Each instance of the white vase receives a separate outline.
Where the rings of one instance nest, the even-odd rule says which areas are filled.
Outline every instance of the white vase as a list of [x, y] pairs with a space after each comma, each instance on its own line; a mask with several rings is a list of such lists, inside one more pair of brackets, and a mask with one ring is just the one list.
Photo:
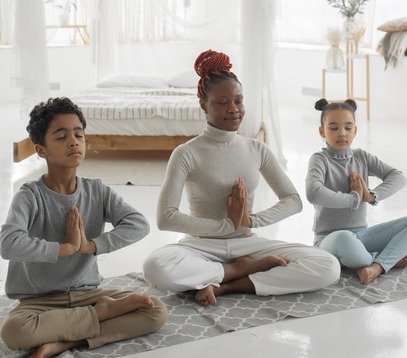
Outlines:
[[340, 49], [338, 45], [331, 45], [331, 46], [328, 50], [326, 56], [326, 65], [327, 69], [340, 69], [344, 68], [345, 64], [343, 51]]
[[352, 35], [353, 29], [354, 31], [357, 26], [357, 24], [354, 17], [346, 17], [344, 22], [343, 29], [344, 37], [347, 43], [353, 41], [353, 37]]

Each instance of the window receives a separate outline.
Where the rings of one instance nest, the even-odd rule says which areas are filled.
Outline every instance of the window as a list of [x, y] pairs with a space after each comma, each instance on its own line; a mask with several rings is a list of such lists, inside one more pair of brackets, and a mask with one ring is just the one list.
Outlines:
[[[322, 45], [329, 44], [326, 37], [328, 28], [343, 28], [344, 18], [339, 13], [338, 9], [331, 7], [326, 0], [290, 0], [288, 1], [280, 1], [279, 15], [277, 21], [278, 41], [299, 44], [320, 44]], [[377, 43], [384, 34], [376, 29], [381, 23], [398, 17], [407, 16], [407, 0], [369, 0], [363, 10], [363, 14], [358, 14], [355, 19], [361, 24], [366, 26], [366, 31], [361, 43], [362, 46], [375, 49]]]
[[119, 20], [117, 26], [118, 38], [118, 42], [126, 43], [133, 42], [144, 42], [173, 41], [180, 40], [185, 38], [185, 33], [182, 26], [186, 21], [187, 13], [191, 2], [183, 0], [156, 1], [146, 0], [117, 0], [117, 16]]
[[[86, 15], [84, 2], [87, 0], [44, 0], [45, 22], [47, 41], [48, 45], [81, 45], [89, 42], [88, 25], [89, 21]], [[0, 0], [0, 45], [7, 46], [11, 46], [13, 41], [15, 22], [15, 0]]]
[[[121, 43], [142, 42], [173, 41], [185, 40], [192, 36], [186, 29], [188, 24], [199, 23], [208, 8], [216, 8], [216, 1], [212, 0], [200, 1], [178, 0], [114, 0], [116, 15], [116, 40]], [[277, 21], [278, 41], [296, 44], [328, 44], [326, 36], [329, 28], [338, 28], [342, 29], [344, 20], [336, 8], [331, 7], [326, 0], [279, 0], [279, 13]], [[90, 19], [96, 19], [98, 10], [89, 0], [44, 0], [48, 45], [80, 45], [90, 43]], [[407, 0], [369, 0], [364, 8], [364, 13], [357, 16], [358, 22], [366, 25], [366, 31], [360, 46], [375, 49], [377, 43], [384, 34], [376, 29], [383, 22], [403, 16], [407, 16]], [[14, 10], [15, 0], [0, 0], [0, 45], [10, 46], [12, 42], [14, 29]]]
[[83, 5], [81, 0], [45, 0], [45, 17], [47, 33], [47, 41], [48, 45], [81, 45], [89, 43], [88, 22], [89, 22]]

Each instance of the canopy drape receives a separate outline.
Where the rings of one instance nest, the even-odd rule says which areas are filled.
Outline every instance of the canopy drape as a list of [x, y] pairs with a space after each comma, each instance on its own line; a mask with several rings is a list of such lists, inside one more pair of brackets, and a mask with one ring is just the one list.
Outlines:
[[[220, 51], [229, 55], [233, 64], [232, 70], [242, 82], [245, 99], [246, 114], [240, 130], [241, 134], [254, 138], [261, 127], [266, 130], [266, 140], [282, 164], [286, 164], [282, 148], [274, 73], [275, 41], [274, 35], [277, 0], [203, 0], [197, 1], [179, 0], [88, 0], [81, 2], [89, 17], [92, 52], [99, 79], [114, 72], [131, 72], [168, 77], [187, 71], [193, 71], [193, 65], [196, 58], [201, 52], [210, 49]], [[15, 39], [14, 43], [16, 64], [13, 77], [22, 89], [22, 107], [25, 112], [35, 104], [49, 96], [48, 61], [47, 56], [44, 0], [16, 0], [15, 25]], [[72, 0], [46, 1], [48, 7], [53, 3], [62, 11], [55, 11], [55, 21], [64, 21], [68, 12], [66, 7], [72, 6]]]
[[[199, 53], [208, 49], [224, 52], [229, 55], [233, 64], [232, 70], [242, 82], [245, 98], [246, 114], [240, 130], [241, 134], [254, 138], [262, 126], [266, 131], [266, 140], [281, 163], [285, 165], [286, 161], [283, 153], [280, 129], [280, 122], [277, 101], [274, 72], [275, 44], [275, 24], [278, 0], [218, 0], [184, 1], [184, 12], [176, 11], [168, 0], [155, 0], [153, 5], [148, 2], [148, 23], [143, 30], [148, 31], [148, 25], [154, 25], [154, 33], [150, 36], [155, 40], [124, 43], [119, 44], [112, 39], [110, 31], [100, 31], [104, 27], [111, 27], [112, 13], [100, 11], [97, 23], [98, 32], [93, 33], [98, 37], [94, 43], [111, 43], [98, 51], [99, 57], [98, 68], [100, 73], [107, 74], [112, 71], [112, 63], [116, 64], [113, 72], [136, 72], [142, 74], [170, 76], [193, 69], [194, 62]], [[137, 22], [147, 21], [146, 16], [141, 11], [144, 0], [122, 1], [126, 3], [126, 10], [132, 13], [132, 21]], [[160, 41], [156, 38], [157, 34], [156, 27], [157, 23], [165, 24], [164, 32], [178, 34], [178, 41]], [[128, 30], [121, 33], [121, 41], [127, 35], [130, 42], [134, 23], [121, 24]], [[109, 0], [99, 0], [100, 8], [104, 7]], [[105, 67], [104, 61], [110, 57], [112, 61], [107, 61], [110, 67]]]
[[25, 118], [35, 104], [45, 100], [49, 97], [49, 71], [46, 41], [45, 9], [43, 0], [31, 0], [29, 1], [17, 0], [15, 4], [15, 23], [13, 47], [13, 54], [15, 59], [11, 77], [16, 86], [21, 88], [21, 105], [20, 112], [22, 118]]

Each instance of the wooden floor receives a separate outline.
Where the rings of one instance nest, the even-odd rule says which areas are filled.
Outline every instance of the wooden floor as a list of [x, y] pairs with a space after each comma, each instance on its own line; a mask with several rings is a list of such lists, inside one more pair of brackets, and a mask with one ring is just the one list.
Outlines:
[[[269, 357], [295, 358], [300, 357], [323, 358], [375, 358], [382, 357], [401, 358], [407, 357], [407, 299], [395, 302], [337, 313], [318, 316], [307, 319], [289, 319], [276, 324], [250, 329], [187, 344], [179, 345], [164, 349], [138, 354], [136, 358], [184, 358], [192, 356], [196, 358], [219, 357], [245, 358], [250, 357], [264, 358]], [[284, 150], [287, 160], [287, 172], [303, 198], [304, 208], [302, 212], [270, 228], [258, 230], [259, 234], [266, 234], [271, 237], [291, 242], [312, 243], [313, 207], [306, 202], [304, 192], [305, 173], [309, 156], [324, 145], [318, 134], [318, 113], [298, 111], [286, 107], [281, 109]], [[115, 186], [114, 189], [144, 214], [151, 224], [151, 233], [144, 239], [132, 246], [108, 255], [100, 255], [99, 260], [100, 273], [106, 277], [117, 276], [133, 271], [141, 271], [144, 258], [153, 250], [165, 244], [178, 241], [182, 235], [176, 233], [159, 231], [155, 223], [155, 213], [160, 187]], [[12, 195], [16, 189], [15, 184], [16, 180], [31, 179], [34, 170], [42, 161], [34, 156], [27, 161], [13, 163], [12, 143], [25, 137], [25, 125], [17, 116], [18, 112], [15, 107], [0, 106], [0, 118], [16, 118], [12, 126], [0, 120], [0, 223], [4, 221]], [[407, 173], [407, 161], [403, 150], [407, 128], [407, 122], [402, 114], [398, 121], [389, 121], [385, 119], [358, 119], [359, 130], [354, 146], [364, 148]], [[369, 208], [369, 222], [372, 224], [397, 217], [407, 215], [407, 187], [400, 192], [375, 207]], [[260, 207], [274, 199], [261, 186], [258, 191], [256, 205]], [[8, 263], [0, 258], [0, 290], [4, 290], [4, 282]], [[184, 197], [181, 208], [187, 210]]]

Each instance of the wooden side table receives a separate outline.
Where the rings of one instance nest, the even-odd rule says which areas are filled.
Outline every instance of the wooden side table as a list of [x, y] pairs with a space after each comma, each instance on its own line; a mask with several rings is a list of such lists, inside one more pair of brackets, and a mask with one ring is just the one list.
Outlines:
[[[346, 64], [345, 68], [337, 69], [332, 69], [322, 68], [322, 97], [326, 99], [326, 85], [327, 77], [326, 79], [328, 73], [336, 73], [341, 74], [346, 73], [346, 99], [353, 99], [356, 101], [366, 101], [366, 111], [367, 119], [370, 120], [370, 68], [369, 55], [365, 54], [355, 53], [355, 48], [352, 43], [347, 43], [346, 48]], [[354, 91], [355, 87], [355, 80], [354, 76], [355, 74], [355, 70], [354, 65], [355, 61], [363, 61], [365, 69], [365, 86], [366, 96], [357, 96]], [[343, 101], [341, 100], [330, 100], [333, 101]]]

